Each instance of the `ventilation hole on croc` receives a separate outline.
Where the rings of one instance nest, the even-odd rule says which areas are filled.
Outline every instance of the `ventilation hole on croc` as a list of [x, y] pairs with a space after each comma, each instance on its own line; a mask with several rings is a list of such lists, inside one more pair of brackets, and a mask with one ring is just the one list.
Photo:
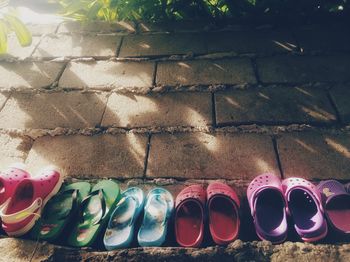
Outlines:
[[268, 178], [267, 174], [265, 177]]
[[267, 184], [268, 182], [267, 178], [266, 180], [265, 180]]
[[19, 175], [15, 174], [16, 177]]
[[45, 177], [48, 177], [48, 175], [45, 175]]

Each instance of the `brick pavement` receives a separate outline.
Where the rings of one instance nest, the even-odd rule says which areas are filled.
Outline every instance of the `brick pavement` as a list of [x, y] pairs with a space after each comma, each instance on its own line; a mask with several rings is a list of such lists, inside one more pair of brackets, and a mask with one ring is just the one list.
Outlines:
[[[229, 27], [224, 30], [214, 27], [203, 27], [202, 23], [187, 25], [167, 26], [128, 23], [108, 25], [101, 23], [83, 26], [70, 22], [62, 25], [32, 26], [35, 34], [33, 45], [24, 49], [14, 46], [8, 55], [0, 58], [0, 123], [1, 169], [13, 161], [24, 161], [34, 173], [44, 164], [53, 163], [62, 169], [66, 179], [80, 179], [117, 178], [126, 185], [137, 183], [158, 183], [169, 186], [174, 193], [179, 191], [179, 184], [194, 181], [205, 183], [213, 179], [222, 179], [237, 186], [240, 196], [244, 198], [245, 187], [254, 176], [262, 172], [270, 171], [281, 177], [301, 175], [311, 180], [335, 178], [350, 181], [350, 106], [348, 102], [350, 86], [350, 54], [344, 42], [348, 41], [348, 36], [332, 29], [323, 29], [333, 38], [325, 43], [317, 28], [267, 28], [261, 29]], [[321, 41], [313, 41], [308, 35], [316, 35]]]

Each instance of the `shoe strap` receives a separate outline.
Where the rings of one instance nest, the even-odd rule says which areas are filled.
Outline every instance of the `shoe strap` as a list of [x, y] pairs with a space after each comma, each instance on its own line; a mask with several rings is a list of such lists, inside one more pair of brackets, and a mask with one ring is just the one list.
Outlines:
[[43, 213], [43, 217], [47, 215], [53, 215], [51, 214], [47, 214], [47, 209], [48, 211], [51, 207], [51, 205], [53, 205], [57, 204], [56, 200], [60, 199], [63, 196], [67, 194], [68, 194], [71, 196], [72, 202], [71, 207], [70, 205], [69, 211], [59, 215], [57, 218], [57, 220], [63, 220], [71, 215], [78, 207], [79, 206], [78, 199], [79, 190], [77, 189], [69, 189], [61, 191], [52, 199], [52, 200], [48, 202]]
[[92, 225], [95, 225], [99, 223], [105, 218], [108, 211], [106, 206], [106, 202], [103, 189], [98, 189], [100, 190], [97, 190], [90, 192], [90, 194], [83, 199], [80, 206], [79, 214], [79, 218], [80, 216], [82, 224], [84, 221], [84, 216], [83, 214], [87, 207], [91, 198], [94, 196], [98, 195], [101, 203], [102, 209], [102, 214], [99, 220], [98, 220]]
[[34, 214], [37, 214], [38, 209], [43, 205], [43, 201], [42, 198], [38, 197], [40, 198], [35, 199], [32, 204], [28, 207], [15, 213], [9, 214], [7, 214], [5, 213], [7, 208], [4, 209], [0, 211], [0, 215], [3, 223], [4, 222], [10, 224], [16, 223], [20, 222], [24, 220], [30, 216]]

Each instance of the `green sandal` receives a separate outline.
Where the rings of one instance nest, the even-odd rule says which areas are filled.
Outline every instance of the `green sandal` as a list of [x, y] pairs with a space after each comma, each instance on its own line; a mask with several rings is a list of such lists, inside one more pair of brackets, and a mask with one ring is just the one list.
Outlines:
[[120, 198], [120, 189], [118, 183], [110, 180], [102, 180], [95, 185], [92, 189], [91, 193], [82, 201], [80, 208], [80, 212], [79, 217], [77, 223], [74, 227], [68, 239], [68, 244], [72, 246], [77, 247], [91, 246], [95, 241], [101, 230], [107, 223], [112, 210], [114, 209], [118, 202]]
[[79, 182], [66, 185], [60, 190], [60, 192], [49, 201], [44, 210], [41, 219], [40, 218], [31, 232], [31, 237], [34, 239], [39, 239], [49, 241], [53, 241], [57, 239], [63, 231], [65, 227], [78, 211], [78, 208], [81, 202], [89, 193], [91, 189], [91, 185], [87, 182]]

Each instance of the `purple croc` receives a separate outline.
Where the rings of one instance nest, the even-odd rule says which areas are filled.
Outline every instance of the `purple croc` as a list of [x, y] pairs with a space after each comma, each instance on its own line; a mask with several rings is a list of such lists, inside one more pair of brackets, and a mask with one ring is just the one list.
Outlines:
[[286, 200], [288, 206], [287, 211], [292, 217], [295, 225], [294, 226], [296, 231], [304, 242], [314, 242], [324, 238], [327, 234], [328, 230], [327, 223], [324, 217], [324, 213], [321, 200], [321, 196], [318, 191], [315, 185], [305, 179], [292, 177], [285, 179], [282, 183]]
[[256, 232], [260, 239], [270, 241], [275, 244], [284, 242], [287, 237], [288, 226], [287, 226], [286, 203], [284, 197], [282, 186], [281, 179], [272, 173], [265, 173], [255, 178], [248, 187], [247, 194], [249, 204], [254, 221]]
[[350, 234], [350, 195], [347, 191], [346, 188], [349, 188], [349, 184], [345, 187], [340, 182], [333, 180], [321, 181], [317, 187], [322, 196], [325, 212], [327, 218], [332, 228], [341, 233], [346, 234]]

